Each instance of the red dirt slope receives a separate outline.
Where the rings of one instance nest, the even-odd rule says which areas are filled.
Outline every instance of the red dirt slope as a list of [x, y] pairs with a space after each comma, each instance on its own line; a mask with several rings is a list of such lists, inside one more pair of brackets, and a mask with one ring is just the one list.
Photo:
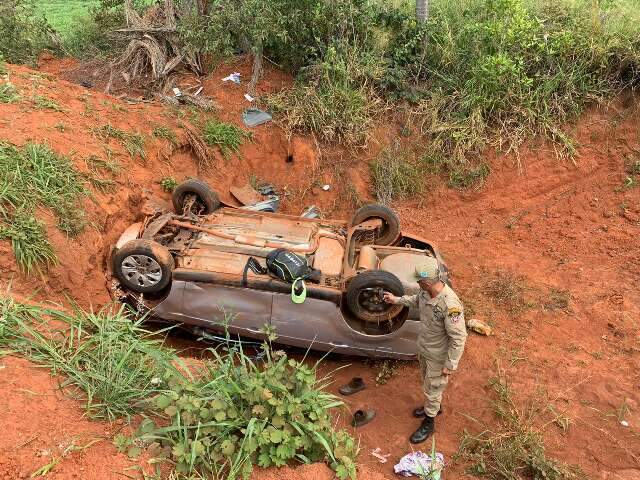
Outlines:
[[[621, 189], [627, 157], [640, 158], [640, 115], [637, 104], [589, 113], [579, 124], [575, 132], [580, 145], [575, 162], [557, 160], [552, 149], [540, 144], [519, 152], [524, 170], [519, 174], [510, 155], [491, 158], [492, 174], [483, 190], [460, 193], [437, 185], [420, 200], [396, 203], [404, 228], [439, 243], [453, 273], [454, 286], [477, 317], [492, 322], [497, 335], [488, 338], [470, 334], [466, 353], [445, 395], [443, 416], [438, 417], [436, 443], [448, 461], [446, 478], [466, 478], [464, 463], [451, 459], [458, 447], [462, 430], [481, 431], [480, 420], [496, 425], [488, 380], [497, 374], [497, 361], [512, 383], [516, 399], [523, 402], [537, 391], [546, 391], [546, 404], [570, 420], [566, 432], [553, 423], [549, 409], [542, 416], [548, 455], [581, 466], [590, 478], [635, 479], [640, 473], [640, 289], [640, 188]], [[125, 167], [114, 194], [95, 193], [96, 202], [84, 202], [96, 225], [75, 239], [67, 239], [53, 227], [48, 230], [61, 262], [43, 278], [25, 278], [17, 271], [8, 242], [0, 242], [0, 280], [13, 281], [12, 291], [25, 295], [42, 287], [41, 298], [60, 299], [65, 292], [85, 304], [99, 305], [108, 300], [105, 285], [105, 254], [124, 227], [138, 216], [144, 191], [168, 199], [156, 182], [164, 176], [200, 175], [223, 190], [254, 175], [288, 192], [283, 210], [296, 213], [309, 202], [345, 216], [353, 209], [345, 186], [352, 183], [363, 197], [368, 186], [367, 161], [380, 147], [379, 143], [355, 154], [335, 148], [324, 150], [320, 157], [314, 140], [302, 136], [289, 143], [274, 123], [256, 128], [253, 142], [242, 147], [242, 157], [219, 162], [217, 171], [200, 173], [189, 152], [176, 152], [167, 163], [161, 157], [169, 145], [151, 136], [155, 124], [172, 126], [181, 136], [176, 112], [153, 103], [132, 104], [62, 81], [37, 78], [26, 68], [11, 67], [11, 80], [28, 95], [31, 89], [55, 99], [68, 110], [62, 113], [32, 109], [24, 103], [0, 106], [0, 139], [20, 145], [30, 140], [45, 140], [59, 153], [72, 154], [79, 168], [84, 168], [83, 157], [104, 152], [104, 145], [91, 132], [91, 128], [108, 123], [126, 130], [142, 132], [147, 140], [147, 164], [130, 160], [117, 143], [109, 144]], [[0, 357], [0, 396], [9, 406], [0, 411], [0, 422], [11, 427], [11, 435], [0, 435], [0, 479], [27, 476], [46, 462], [35, 453], [50, 450], [78, 435], [86, 439], [117, 427], [82, 420], [79, 404], [56, 393], [56, 381], [22, 360]], [[353, 376], [363, 376], [370, 388], [345, 400], [350, 410], [366, 406], [378, 410], [377, 420], [353, 433], [361, 437], [360, 479], [393, 478], [392, 464], [412, 448], [407, 439], [418, 423], [409, 414], [422, 400], [416, 365], [402, 364], [386, 385], [374, 386], [377, 366], [350, 359], [351, 365], [338, 371], [332, 391]], [[70, 453], [47, 477], [119, 479], [131, 463], [108, 442], [99, 442], [83, 452]], [[221, 107], [219, 118], [239, 124], [239, 113], [246, 107], [242, 87], [220, 83], [220, 78], [235, 70], [248, 75], [248, 64], [225, 65], [204, 82], [205, 93], [214, 97]], [[522, 276], [530, 304], [516, 314], [496, 302], [483, 286], [499, 270]], [[255, 479], [332, 478], [323, 464], [298, 468], [256, 472]], [[552, 290], [569, 291], [569, 308], [557, 308], [548, 296]], [[263, 89], [278, 88], [288, 80], [278, 72], [268, 71]], [[392, 454], [388, 463], [380, 464], [369, 452], [376, 447]], [[331, 358], [322, 368], [329, 371], [344, 364], [345, 359]], [[380, 127], [380, 139], [394, 136], [396, 128]], [[317, 187], [325, 182], [337, 187], [326, 193]], [[618, 422], [621, 411], [630, 425], [626, 428]], [[294, 162], [285, 161], [293, 151]], [[346, 422], [346, 411], [338, 419]]]

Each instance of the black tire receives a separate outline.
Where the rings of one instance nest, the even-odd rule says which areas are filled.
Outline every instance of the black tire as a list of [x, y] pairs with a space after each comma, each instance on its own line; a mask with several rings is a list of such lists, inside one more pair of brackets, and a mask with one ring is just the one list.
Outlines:
[[172, 201], [174, 209], [177, 214], [183, 214], [185, 201], [188, 194], [192, 194], [196, 196], [196, 200], [201, 206], [201, 213], [205, 215], [212, 213], [220, 207], [220, 201], [218, 195], [210, 188], [208, 184], [198, 179], [190, 179], [183, 182], [176, 187], [172, 195]]
[[400, 234], [400, 221], [396, 213], [386, 206], [378, 204], [370, 204], [362, 207], [355, 212], [351, 224], [355, 226], [366, 221], [377, 217], [383, 221], [383, 227], [381, 232], [375, 242], [376, 245], [391, 245], [397, 239]]
[[151, 293], [161, 291], [170, 283], [174, 266], [174, 259], [167, 248], [155, 241], [143, 239], [136, 239], [128, 242], [116, 252], [113, 258], [113, 272], [124, 287], [137, 293]]
[[[361, 273], [352, 279], [347, 288], [346, 295], [346, 302], [349, 309], [357, 318], [369, 322], [381, 322], [386, 320], [390, 320], [399, 315], [402, 311], [403, 307], [396, 305], [387, 304], [380, 301], [381, 297], [382, 291], [387, 291], [392, 293], [397, 296], [404, 296], [404, 289], [400, 280], [393, 274], [389, 272], [381, 270], [369, 270]], [[366, 303], [370, 303], [370, 308], [366, 307]]]

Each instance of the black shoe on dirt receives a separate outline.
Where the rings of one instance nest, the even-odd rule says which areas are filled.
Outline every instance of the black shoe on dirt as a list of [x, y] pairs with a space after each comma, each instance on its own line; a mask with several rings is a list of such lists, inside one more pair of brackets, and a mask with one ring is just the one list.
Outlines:
[[421, 443], [428, 439], [434, 431], [435, 425], [434, 418], [426, 416], [423, 420], [419, 428], [411, 435], [410, 440], [411, 443], [416, 444]]
[[[413, 416], [417, 418], [422, 418], [426, 417], [426, 414], [424, 410], [424, 407], [419, 407], [413, 410]], [[442, 410], [439, 410], [437, 414], [438, 415], [442, 414]]]

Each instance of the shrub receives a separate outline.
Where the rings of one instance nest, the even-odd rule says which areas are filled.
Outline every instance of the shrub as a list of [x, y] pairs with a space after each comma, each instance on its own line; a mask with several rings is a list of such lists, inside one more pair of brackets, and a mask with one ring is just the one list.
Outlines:
[[206, 122], [203, 129], [203, 136], [206, 143], [210, 146], [217, 146], [225, 159], [232, 153], [239, 153], [239, 147], [243, 144], [245, 139], [249, 139], [252, 137], [251, 133], [231, 124], [212, 119]]
[[169, 425], [162, 421], [156, 426], [147, 426], [141, 437], [144, 441], [157, 441], [170, 450], [169, 459], [176, 464], [177, 472], [188, 473], [197, 471], [206, 476], [212, 475], [232, 479], [241, 475], [248, 479], [254, 464], [264, 467], [285, 465], [295, 459], [306, 463], [327, 460], [340, 479], [355, 478], [355, 458], [358, 446], [345, 431], [334, 432], [329, 410], [343, 403], [335, 397], [322, 391], [323, 385], [317, 380], [315, 369], [293, 359], [288, 359], [284, 352], [272, 350], [269, 344], [264, 344], [265, 361], [263, 365], [254, 362], [239, 348], [229, 346], [222, 351], [213, 350], [214, 362], [209, 362], [195, 381], [172, 373], [167, 376], [168, 390], [155, 399], [155, 407], [169, 419]]
[[51, 28], [43, 16], [36, 13], [32, 3], [27, 0], [3, 0], [0, 4], [0, 39], [0, 53], [6, 61], [13, 63], [25, 63], [34, 62], [40, 52], [46, 48], [55, 48]]
[[371, 162], [370, 166], [373, 186], [376, 197], [379, 202], [384, 204], [388, 204], [393, 200], [399, 200], [407, 198], [421, 192], [423, 188], [423, 173], [418, 166], [409, 160], [407, 152], [401, 150], [397, 144], [381, 151], [377, 158]]

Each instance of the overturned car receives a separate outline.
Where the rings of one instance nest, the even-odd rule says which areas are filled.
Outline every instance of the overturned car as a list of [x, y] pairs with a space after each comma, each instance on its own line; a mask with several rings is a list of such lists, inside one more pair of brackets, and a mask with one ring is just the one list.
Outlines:
[[[383, 302], [383, 290], [397, 295], [414, 294], [419, 290], [414, 277], [415, 266], [426, 256], [436, 257], [440, 262], [443, 278], [447, 279], [447, 269], [438, 252], [430, 242], [401, 231], [398, 216], [386, 206], [371, 204], [360, 208], [349, 222], [300, 217], [238, 208], [223, 207], [216, 193], [204, 182], [192, 178], [174, 189], [172, 201], [175, 212], [158, 211], [126, 229], [113, 249], [112, 260], [113, 273], [126, 297], [140, 308], [147, 309], [155, 319], [178, 324], [199, 334], [227, 331], [235, 336], [262, 339], [265, 325], [273, 327], [281, 344], [362, 356], [408, 359], [415, 357], [415, 342], [420, 328], [418, 311], [398, 305]], [[266, 258], [275, 250], [290, 252], [305, 260], [314, 273], [306, 281], [306, 298], [296, 300], [291, 284], [269, 273]]]

